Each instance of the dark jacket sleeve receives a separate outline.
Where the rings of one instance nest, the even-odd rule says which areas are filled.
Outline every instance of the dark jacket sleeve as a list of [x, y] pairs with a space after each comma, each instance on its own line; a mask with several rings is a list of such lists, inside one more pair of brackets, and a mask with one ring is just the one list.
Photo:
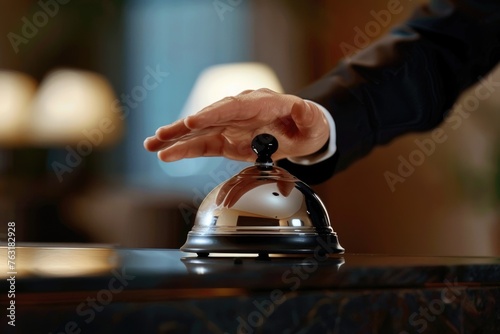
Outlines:
[[366, 155], [377, 145], [384, 144], [405, 133], [429, 130], [439, 125], [458, 97], [460, 93], [490, 72], [500, 59], [500, 0], [473, 1], [469, 0], [436, 0], [418, 10], [404, 25], [397, 27], [385, 36], [353, 56], [345, 59], [324, 77], [307, 87], [297, 95], [319, 103], [329, 110], [335, 120], [337, 135], [337, 152], [328, 160], [309, 166], [298, 165], [282, 159], [279, 164], [305, 182], [313, 184], [323, 182], [358, 159]]

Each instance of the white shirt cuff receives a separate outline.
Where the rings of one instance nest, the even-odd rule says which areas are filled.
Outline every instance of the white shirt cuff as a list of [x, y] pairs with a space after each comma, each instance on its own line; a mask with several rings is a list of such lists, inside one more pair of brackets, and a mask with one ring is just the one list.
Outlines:
[[336, 130], [335, 123], [331, 115], [328, 110], [321, 105], [313, 101], [307, 100], [303, 100], [309, 103], [311, 103], [317, 106], [324, 114], [329, 125], [330, 132], [329, 143], [327, 150], [321, 152], [306, 156], [302, 157], [298, 157], [288, 158], [288, 160], [294, 163], [304, 165], [310, 165], [318, 163], [327, 159], [334, 155], [337, 149], [336, 144]]

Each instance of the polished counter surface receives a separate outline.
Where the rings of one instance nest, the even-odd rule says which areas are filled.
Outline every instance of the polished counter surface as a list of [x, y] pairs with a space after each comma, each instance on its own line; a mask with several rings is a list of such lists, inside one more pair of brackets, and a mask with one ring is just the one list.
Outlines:
[[[16, 333], [25, 333], [272, 333], [473, 333], [500, 333], [500, 258], [478, 257], [431, 257], [348, 254], [329, 256], [318, 254], [297, 257], [273, 256], [266, 258], [237, 254], [222, 256], [218, 254], [205, 258], [171, 249], [124, 249], [97, 245], [93, 247], [77, 245], [20, 245], [16, 248], [15, 271], [1, 265], [1, 290], [7, 292], [10, 285], [8, 278], [15, 272]], [[4, 321], [0, 326], [0, 332], [8, 332], [14, 329]], [[10, 302], [5, 292], [0, 298], [2, 304]], [[7, 258], [7, 247], [0, 249], [1, 258]]]

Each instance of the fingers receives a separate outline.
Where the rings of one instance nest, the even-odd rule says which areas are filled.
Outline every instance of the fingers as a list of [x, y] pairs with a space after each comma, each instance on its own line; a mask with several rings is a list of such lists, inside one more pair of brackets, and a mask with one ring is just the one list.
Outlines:
[[308, 132], [312, 129], [317, 125], [318, 121], [322, 121], [321, 116], [322, 118], [321, 111], [317, 107], [303, 100], [301, 100], [294, 103], [291, 109], [291, 116], [295, 123], [298, 129], [302, 132]]
[[241, 97], [227, 97], [205, 108], [198, 113], [194, 115], [187, 117], [185, 121], [185, 126], [192, 130], [198, 130], [213, 126], [225, 126], [230, 125], [236, 121], [243, 121], [252, 117], [254, 113], [252, 111], [256, 109], [250, 106], [245, 109], [244, 105], [247, 105], [241, 99]]
[[169, 125], [158, 128], [155, 134], [156, 138], [163, 141], [171, 140], [185, 135], [190, 132], [190, 129], [186, 126], [185, 121], [185, 119], [181, 119]]
[[236, 96], [229, 96], [205, 108], [196, 114], [186, 118], [185, 125], [192, 130], [196, 129], [200, 129], [212, 126], [225, 126], [233, 124], [236, 121], [244, 121], [249, 120], [256, 116], [261, 111], [262, 107], [271, 101], [275, 101], [283, 99], [284, 94], [280, 94], [268, 89], [260, 89], [256, 90], [246, 90]]
[[[172, 135], [168, 137], [164, 136], [159, 140], [158, 135], [146, 138], [144, 142], [144, 147], [148, 150], [153, 152], [162, 150], [174, 145], [180, 141], [186, 141], [193, 137], [205, 135], [210, 134], [210, 130], [204, 130], [196, 132], [181, 132], [178, 136]], [[156, 132], [158, 133], [160, 129]], [[171, 139], [165, 139], [170, 138]]]
[[177, 140], [182, 137], [189, 134], [190, 130], [184, 125], [184, 121], [185, 120], [181, 119], [169, 125], [158, 128], [154, 136], [146, 138], [144, 142], [144, 146], [146, 150], [154, 152], [162, 149], [171, 145], [170, 141]]
[[250, 147], [246, 147], [247, 145], [243, 148], [239, 145], [229, 143], [223, 135], [221, 135], [221, 130], [216, 128], [212, 128], [205, 131], [205, 134], [201, 135], [197, 132], [185, 136], [180, 140], [168, 143], [163, 143], [163, 148], [158, 151], [158, 158], [163, 161], [170, 162], [186, 158], [202, 157], [221, 156], [236, 160], [245, 161], [251, 161], [255, 160], [254, 154]]
[[326, 143], [329, 137], [330, 130], [329, 129], [329, 124], [325, 115], [316, 104], [302, 100], [299, 103], [295, 103], [291, 111], [291, 116], [297, 128], [303, 143], [308, 142], [311, 146], [319, 146], [318, 149], [322, 147], [324, 143]]
[[164, 143], [164, 147], [158, 151], [158, 158], [163, 161], [170, 162], [188, 158], [208, 156], [220, 156], [224, 145], [219, 135], [207, 135], [198, 137], [194, 135], [171, 143]]
[[[243, 92], [236, 96], [227, 97], [203, 109], [196, 114], [177, 121], [169, 125], [161, 127], [156, 131], [156, 138], [161, 141], [177, 140], [193, 131], [205, 129], [213, 127], [229, 126], [234, 127], [245, 127], [250, 124], [259, 112], [267, 119], [270, 113], [262, 113], [260, 109], [264, 105], [267, 98], [273, 100], [282, 98], [282, 94], [279, 94], [266, 89], [261, 89], [256, 91], [248, 90]], [[144, 147], [157, 147], [161, 145], [152, 139], [148, 139], [148, 144]]]
[[306, 155], [321, 147], [328, 138], [328, 124], [321, 110], [315, 105], [292, 95], [280, 94], [263, 89], [255, 91], [246, 91], [237, 96], [223, 99], [205, 108], [198, 113], [158, 129], [155, 136], [146, 139], [144, 146], [147, 150], [159, 152], [157, 157], [166, 162], [195, 157], [219, 156], [242, 161], [253, 161], [255, 157], [250, 148], [251, 139], [258, 133], [265, 132], [278, 134], [282, 148], [273, 156], [276, 160], [290, 156]]
[[154, 136], [152, 137], [150, 137], [146, 138], [143, 144], [145, 149], [151, 152], [155, 152], [163, 148], [164, 148], [165, 143], [159, 140]]

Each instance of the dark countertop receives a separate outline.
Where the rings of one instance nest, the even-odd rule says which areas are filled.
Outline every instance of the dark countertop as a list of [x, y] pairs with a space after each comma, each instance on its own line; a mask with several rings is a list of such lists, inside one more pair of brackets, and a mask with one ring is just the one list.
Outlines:
[[[234, 254], [226, 257], [217, 256], [205, 258], [171, 249], [124, 249], [104, 246], [38, 245], [16, 248], [16, 305], [17, 333], [263, 333], [500, 333], [500, 258], [486, 257], [445, 257], [350, 254], [330, 256], [274, 257], [262, 259]], [[8, 268], [2, 263], [0, 289], [9, 291]], [[8, 332], [14, 329], [3, 321], [0, 325], [0, 332]], [[0, 254], [5, 260], [8, 249], [1, 247]], [[9, 301], [5, 292], [0, 297], [2, 304]]]
[[[124, 249], [108, 247], [16, 247], [18, 292], [60, 292], [77, 288], [85, 290], [99, 289], [102, 282], [110, 279], [117, 272], [136, 277], [130, 281], [129, 289], [183, 289], [216, 288], [269, 289], [286, 286], [315, 289], [406, 287], [423, 287], [444, 284], [445, 280], [457, 281], [464, 284], [481, 285], [500, 284], [500, 258], [482, 257], [457, 257], [401, 256], [358, 254], [333, 255], [328, 257], [315, 255], [296, 257], [287, 256], [273, 257], [261, 260], [251, 255], [235, 254], [200, 258], [193, 254], [171, 249]], [[1, 257], [6, 259], [6, 248], [0, 248]], [[1, 275], [6, 277], [7, 267], [2, 270]], [[6, 281], [2, 280], [0, 285], [5, 287]]]

